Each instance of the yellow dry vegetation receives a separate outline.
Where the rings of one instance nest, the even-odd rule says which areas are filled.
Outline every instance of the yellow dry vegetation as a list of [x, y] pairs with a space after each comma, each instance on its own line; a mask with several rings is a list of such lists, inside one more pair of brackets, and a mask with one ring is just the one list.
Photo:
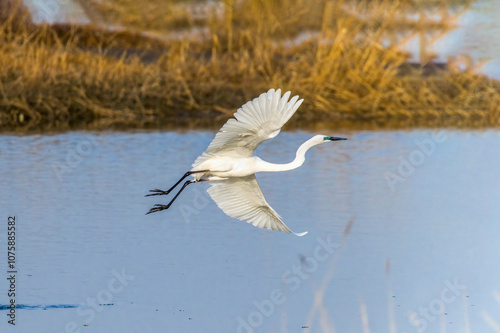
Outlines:
[[[162, 1], [154, 0], [139, 2], [128, 0], [90, 1], [92, 11], [125, 28], [111, 32], [101, 26], [34, 25], [23, 7], [16, 7], [0, 26], [0, 127], [4, 129], [60, 129], [101, 124], [141, 127], [168, 123], [190, 125], [217, 123], [231, 114], [244, 102], [273, 87], [289, 90], [306, 99], [300, 111], [292, 121], [292, 125], [322, 122], [392, 124], [446, 126], [497, 126], [500, 120], [500, 83], [475, 74], [470, 69], [462, 71], [430, 64], [425, 67], [408, 64], [408, 54], [399, 51], [397, 41], [403, 38], [392, 33], [409, 1], [371, 1], [281, 0], [226, 0], [211, 7], [205, 2]], [[175, 29], [198, 29], [197, 35], [184, 38], [164, 38]], [[422, 29], [446, 29], [447, 22], [422, 21]], [[207, 6], [202, 12], [193, 10], [200, 2]], [[411, 34], [411, 24], [400, 29]], [[182, 9], [184, 17], [176, 14]]]

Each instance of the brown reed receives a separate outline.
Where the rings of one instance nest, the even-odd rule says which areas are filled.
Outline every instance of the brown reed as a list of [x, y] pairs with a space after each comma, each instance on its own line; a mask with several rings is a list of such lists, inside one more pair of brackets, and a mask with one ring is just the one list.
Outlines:
[[[123, 3], [114, 9], [117, 14], [109, 14], [110, 7], [102, 8], [102, 15], [126, 26], [147, 20], [149, 25], [112, 31], [96, 26], [34, 25], [22, 7], [10, 8], [10, 15], [0, 23], [0, 128], [5, 130], [40, 128], [57, 129], [99, 123], [118, 124], [135, 127], [159, 126], [166, 123], [184, 124], [219, 123], [243, 103], [272, 87], [291, 91], [306, 99], [290, 126], [312, 123], [358, 122], [383, 124], [431, 122], [433, 126], [497, 126], [500, 121], [500, 83], [475, 74], [470, 69], [461, 71], [429, 64], [425, 67], [408, 63], [408, 55], [398, 50], [396, 41], [390, 34], [401, 18], [404, 1], [358, 1], [347, 6], [347, 0], [326, 1], [286, 0], [224, 0], [220, 9], [206, 10], [205, 16], [181, 6], [179, 1], [170, 1], [162, 8], [158, 0], [149, 0], [150, 6], [133, 7], [136, 2], [127, 0], [113, 0], [108, 3]], [[175, 27], [189, 28], [197, 25], [204, 27], [203, 34], [179, 39], [144, 33], [143, 29], [161, 31]], [[184, 8], [185, 24], [170, 18], [180, 8]], [[296, 37], [305, 32], [312, 36], [301, 41]], [[145, 15], [140, 11], [157, 12], [158, 17]], [[353, 7], [358, 15], [348, 15]], [[446, 26], [446, 22], [441, 22], [440, 29]]]

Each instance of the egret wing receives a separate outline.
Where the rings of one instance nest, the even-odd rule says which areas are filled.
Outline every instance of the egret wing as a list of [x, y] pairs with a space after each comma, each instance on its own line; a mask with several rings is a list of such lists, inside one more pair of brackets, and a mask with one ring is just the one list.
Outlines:
[[[210, 182], [211, 186], [207, 191], [216, 203], [228, 216], [240, 219], [260, 228], [284, 231], [288, 233], [292, 232], [285, 224], [280, 217], [270, 206], [266, 201], [261, 191], [255, 175], [245, 176], [247, 177], [235, 178], [230, 178], [226, 180]], [[304, 236], [307, 232], [303, 233], [293, 233], [298, 236]]]
[[286, 92], [281, 98], [281, 90], [270, 89], [267, 93], [263, 93], [257, 98], [244, 104], [234, 115], [235, 118], [229, 119], [216, 135], [206, 151], [207, 154], [215, 154], [236, 157], [251, 157], [259, 144], [266, 140], [274, 137], [279, 134], [282, 126], [291, 118], [303, 101], [303, 99], [299, 100], [297, 96], [292, 97], [289, 102], [290, 92]]

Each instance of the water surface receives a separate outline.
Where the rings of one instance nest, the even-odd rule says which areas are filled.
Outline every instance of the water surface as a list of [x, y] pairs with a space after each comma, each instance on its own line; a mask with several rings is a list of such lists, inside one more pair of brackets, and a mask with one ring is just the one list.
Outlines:
[[[258, 228], [226, 216], [208, 197], [203, 184], [190, 185], [170, 210], [144, 216], [154, 203], [165, 203], [166, 198], [144, 198], [149, 189], [169, 187], [182, 175], [213, 138], [213, 132], [118, 133], [72, 132], [61, 135], [0, 136], [1, 220], [16, 215], [17, 222], [18, 303], [34, 309], [17, 311], [16, 332], [69, 332], [79, 329], [83, 332], [247, 332], [254, 326], [256, 332], [325, 332], [362, 332], [363, 318], [367, 316], [371, 332], [387, 332], [392, 324], [400, 332], [460, 332], [470, 326], [470, 332], [489, 332], [488, 317], [500, 323], [500, 303], [495, 300], [495, 291], [500, 291], [500, 225], [500, 176], [500, 131], [342, 131], [338, 130], [323, 134], [349, 137], [349, 141], [336, 142], [312, 148], [303, 167], [289, 172], [257, 175], [265, 197], [293, 231], [310, 231], [304, 238]], [[286, 132], [259, 147], [257, 154], [267, 161], [284, 163], [293, 159], [297, 147], [314, 133]], [[0, 304], [8, 304], [6, 279], [0, 283]], [[2, 333], [8, 325], [3, 310], [0, 321]], [[6, 244], [5, 228], [1, 229], [0, 244]], [[344, 228], [351, 220], [352, 228], [344, 235]], [[57, 308], [62, 304], [77, 306], [70, 308]]]

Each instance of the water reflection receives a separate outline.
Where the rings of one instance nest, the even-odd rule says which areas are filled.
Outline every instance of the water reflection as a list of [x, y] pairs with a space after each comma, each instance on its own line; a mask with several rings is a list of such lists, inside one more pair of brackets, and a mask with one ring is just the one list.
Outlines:
[[[82, 315], [73, 309], [52, 309], [45, 311], [25, 311], [19, 319], [18, 331], [62, 331], [69, 321], [97, 332], [120, 331], [125, 332], [166, 330], [187, 332], [214, 331], [230, 332], [245, 331], [245, 325], [257, 326], [256, 331], [295, 331], [322, 332], [322, 320], [340, 332], [361, 331], [360, 298], [364, 300], [371, 331], [388, 331], [391, 310], [399, 333], [417, 331], [415, 325], [428, 332], [438, 332], [443, 324], [448, 331], [460, 331], [469, 320], [472, 332], [485, 332], [488, 326], [482, 315], [483, 310], [494, 316], [499, 305], [493, 295], [500, 277], [498, 258], [500, 178], [494, 176], [500, 160], [500, 133], [496, 131], [444, 131], [445, 140], [436, 144], [434, 150], [409, 174], [399, 174], [401, 160], [410, 160], [420, 148], [416, 142], [432, 138], [436, 132], [429, 130], [397, 131], [320, 131], [326, 134], [346, 135], [351, 139], [343, 144], [316, 147], [308, 152], [306, 162], [301, 168], [288, 172], [257, 175], [266, 199], [292, 229], [310, 231], [302, 238], [259, 229], [228, 217], [211, 201], [201, 187], [187, 188], [171, 211], [145, 216], [152, 202], [143, 196], [150, 189], [171, 184], [182, 175], [213, 138], [213, 132], [161, 133], [97, 133], [76, 132], [54, 135], [0, 136], [0, 176], [6, 184], [1, 190], [3, 216], [16, 215], [19, 229], [20, 304], [32, 305], [75, 304], [86, 310], [89, 297], [115, 304], [89, 315]], [[259, 147], [257, 154], [266, 161], [283, 163], [292, 160], [298, 146], [313, 134], [308, 132], [284, 133]], [[135, 278], [119, 292], [105, 294], [114, 273], [123, 271]], [[82, 159], [69, 165], [65, 158], [90, 136], [95, 143]], [[385, 176], [387, 172], [403, 177], [392, 189]], [[59, 163], [70, 167], [60, 180], [53, 166]], [[323, 282], [327, 286], [315, 310], [315, 291], [321, 290]], [[194, 209], [187, 221], [179, 208], [184, 206]], [[353, 221], [351, 232], [343, 238], [344, 229], [349, 221]]]

